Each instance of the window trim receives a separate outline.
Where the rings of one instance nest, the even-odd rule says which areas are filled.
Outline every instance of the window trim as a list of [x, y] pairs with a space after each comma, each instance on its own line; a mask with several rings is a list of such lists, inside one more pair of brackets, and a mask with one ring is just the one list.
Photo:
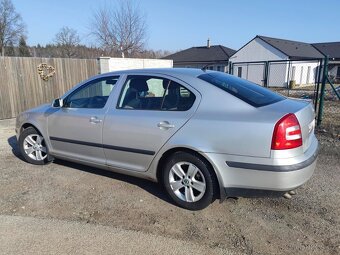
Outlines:
[[[162, 75], [152, 74], [127, 74], [124, 81], [119, 94], [118, 100], [117, 100], [115, 109], [120, 110], [125, 110], [132, 111], [130, 110], [144, 111], [148, 111], [167, 112], [186, 112], [192, 109], [196, 102], [198, 98], [196, 94], [196, 93], [193, 92], [193, 89], [188, 89], [188, 86], [184, 85], [183, 86], [183, 82], [179, 82], [175, 80], [174, 81], [174, 77], [160, 76]], [[125, 87], [127, 82], [132, 77], [147, 77], [154, 78], [171, 80], [172, 81], [179, 84], [180, 86], [185, 88], [186, 89], [195, 96], [194, 100], [191, 106], [191, 107], [186, 110], [175, 110], [157, 109], [139, 109], [127, 108], [119, 107], [120, 102], [122, 98]], [[163, 98], [163, 100], [166, 95], [166, 93], [164, 93]]]
[[[81, 90], [86, 88], [94, 83], [96, 83], [99, 81], [100, 81], [117, 78], [117, 81], [115, 85], [112, 89], [109, 96], [110, 97], [112, 93], [112, 92], [118, 83], [121, 76], [122, 75], [112, 75], [114, 76], [110, 76], [98, 77], [89, 81], [88, 81], [72, 91], [68, 94], [67, 94], [63, 100], [65, 101], [63, 102], [67, 102], [67, 99], [71, 97], [73, 95]], [[66, 107], [64, 104], [62, 108], [69, 109], [104, 109], [107, 104], [109, 100], [109, 97], [108, 99], [105, 104], [102, 108], [78, 108]]]

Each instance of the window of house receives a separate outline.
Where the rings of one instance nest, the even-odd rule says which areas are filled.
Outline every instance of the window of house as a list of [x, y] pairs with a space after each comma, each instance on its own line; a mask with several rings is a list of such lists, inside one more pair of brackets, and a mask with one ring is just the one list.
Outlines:
[[311, 66], [308, 66], [307, 73], [306, 83], [309, 84], [310, 84], [310, 80]]
[[65, 98], [63, 107], [72, 108], [103, 108], [105, 105], [113, 88], [118, 80], [119, 76], [113, 77], [106, 77], [93, 80], [85, 84], [73, 92]]
[[183, 86], [171, 80], [160, 77], [136, 75], [127, 76], [127, 79], [122, 90], [118, 105], [119, 109], [149, 110], [183, 111], [190, 109], [195, 100], [195, 95], [189, 90]]
[[300, 86], [302, 84], [303, 80], [303, 73], [304, 69], [302, 65], [301, 67], [300, 78]]
[[221, 71], [221, 66], [217, 66], [217, 71]]
[[241, 78], [242, 76], [242, 67], [238, 67], [238, 71], [237, 76]]
[[295, 80], [296, 67], [294, 65], [292, 68], [291, 80]]

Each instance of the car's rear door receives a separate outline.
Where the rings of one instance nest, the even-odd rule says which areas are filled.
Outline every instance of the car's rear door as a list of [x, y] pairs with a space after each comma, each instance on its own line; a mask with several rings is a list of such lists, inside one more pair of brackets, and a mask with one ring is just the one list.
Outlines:
[[126, 169], [136, 171], [146, 171], [155, 155], [171, 136], [175, 134], [187, 121], [194, 113], [200, 101], [200, 94], [187, 86], [180, 83], [180, 81], [159, 76], [143, 75], [131, 75], [127, 77], [119, 95], [117, 95], [117, 104], [115, 104], [108, 110], [103, 129], [103, 145], [108, 165], [115, 168]]
[[106, 161], [102, 145], [102, 136], [103, 122], [109, 103], [109, 97], [119, 77], [120, 76], [109, 76], [107, 77], [97, 78], [84, 84], [69, 94], [64, 100], [64, 106], [58, 109], [48, 116], [48, 134], [52, 146], [50, 149], [53, 154], [60, 157], [98, 164], [105, 165]]

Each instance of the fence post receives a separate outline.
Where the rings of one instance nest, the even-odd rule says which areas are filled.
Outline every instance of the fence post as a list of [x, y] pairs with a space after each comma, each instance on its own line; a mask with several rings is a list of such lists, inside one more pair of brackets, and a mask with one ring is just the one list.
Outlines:
[[324, 99], [325, 89], [328, 72], [328, 56], [326, 56], [324, 60], [323, 72], [322, 79], [321, 89], [320, 96], [319, 108], [318, 112], [317, 121], [317, 126], [320, 126], [322, 121], [323, 108], [324, 104]]
[[268, 78], [269, 66], [269, 62], [267, 61], [265, 61], [265, 65], [264, 68], [265, 66], [264, 75], [264, 80], [263, 78], [264, 82], [264, 87], [268, 87]]
[[320, 82], [322, 67], [323, 60], [319, 60], [319, 66], [317, 74], [317, 79], [316, 90], [314, 94], [314, 98], [315, 102], [314, 101], [315, 113], [317, 110], [318, 98], [319, 96]]

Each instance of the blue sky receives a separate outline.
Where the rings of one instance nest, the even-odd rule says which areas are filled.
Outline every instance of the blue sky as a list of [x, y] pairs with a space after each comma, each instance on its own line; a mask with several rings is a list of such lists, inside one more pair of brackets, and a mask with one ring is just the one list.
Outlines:
[[[159, 49], [176, 51], [194, 46], [205, 45], [208, 36], [213, 44], [220, 44], [234, 49], [238, 49], [254, 37], [260, 35], [307, 42], [321, 42], [340, 41], [339, 23], [340, 0], [334, 0], [243, 0], [138, 0], [141, 11], [145, 12], [148, 26], [148, 33], [147, 48], [155, 50]], [[94, 42], [87, 36], [90, 19], [94, 11], [106, 5], [114, 6], [117, 1], [97, 0], [12, 0], [16, 9], [21, 15], [27, 26], [29, 45], [34, 45], [39, 43], [43, 45], [52, 41], [55, 35], [62, 26], [68, 26], [78, 31], [84, 44], [90, 44]]]

